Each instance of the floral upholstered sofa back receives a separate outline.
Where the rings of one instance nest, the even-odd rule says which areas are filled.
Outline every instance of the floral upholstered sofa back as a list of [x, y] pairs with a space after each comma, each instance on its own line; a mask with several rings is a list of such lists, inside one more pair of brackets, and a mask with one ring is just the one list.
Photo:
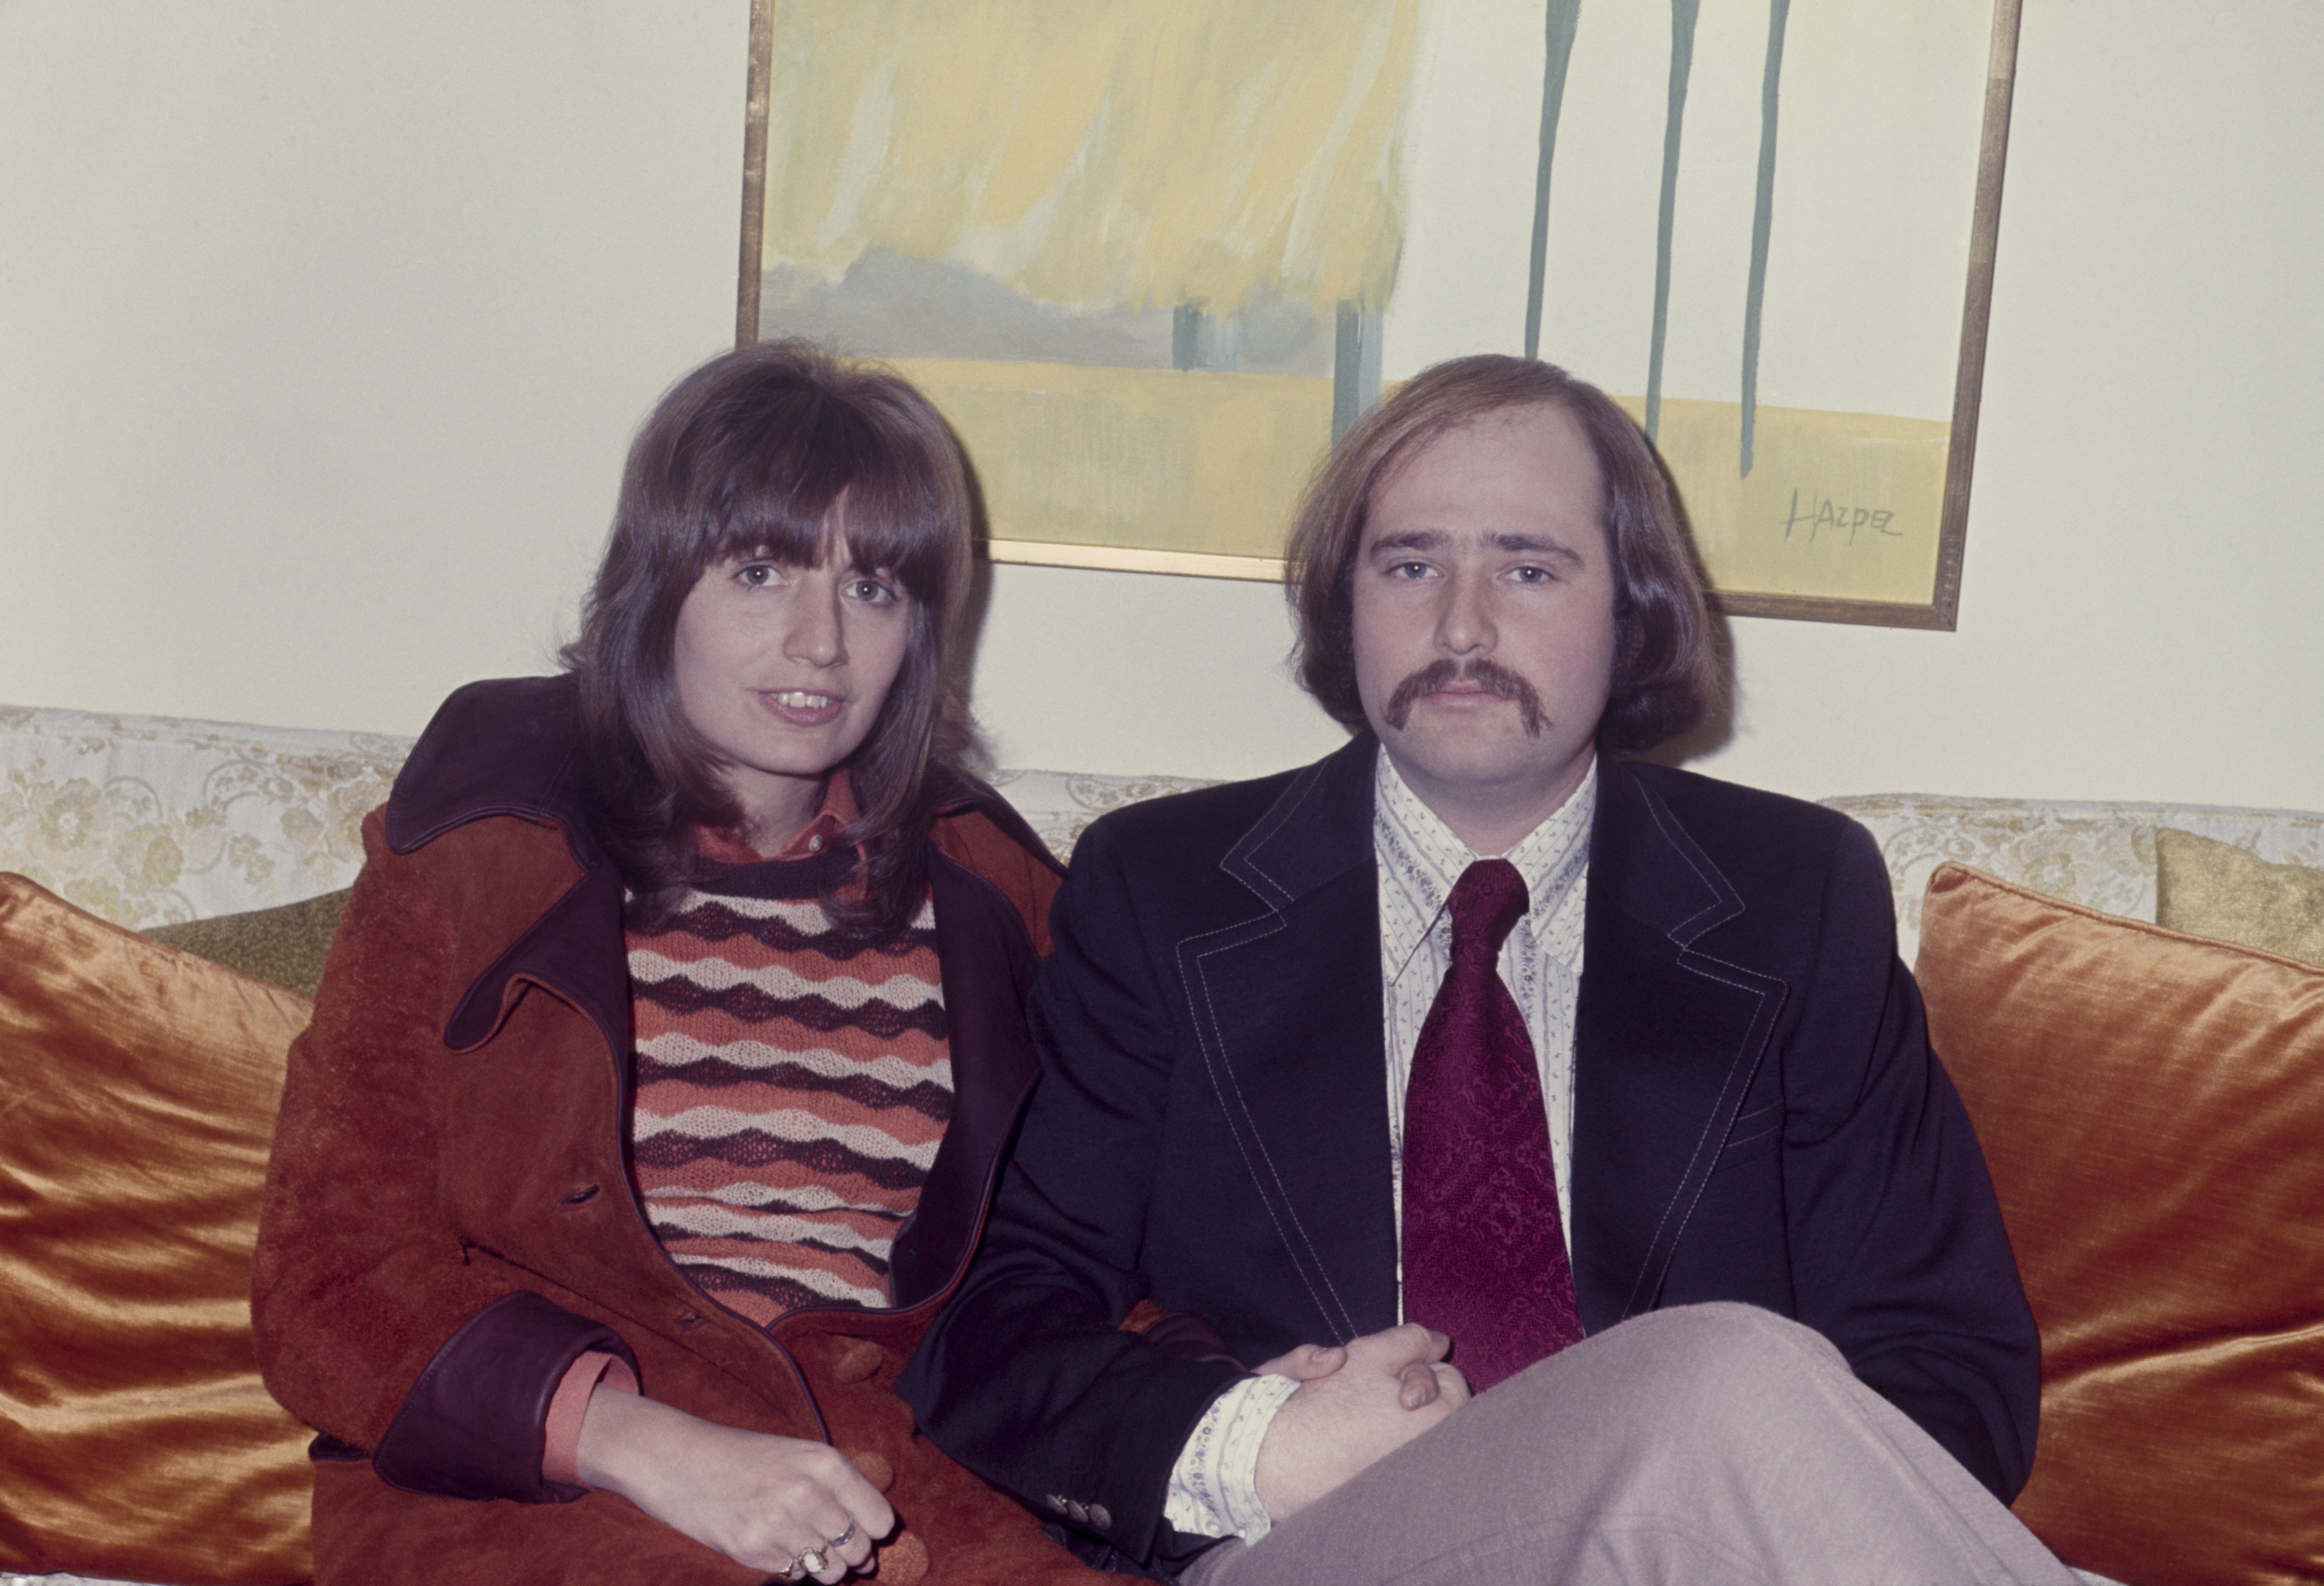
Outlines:
[[[0, 706], [0, 871], [14, 871], [102, 917], [136, 929], [289, 903], [348, 886], [362, 863], [361, 818], [386, 797], [411, 740], [382, 735]], [[2324, 815], [2187, 805], [2067, 802], [1886, 794], [1833, 798], [1824, 801], [1868, 825], [1882, 847], [1897, 906], [1900, 954], [1914, 962], [1925, 882], [1937, 863], [1955, 861], [2063, 899], [2149, 922], [2155, 917], [2155, 830], [2173, 826], [2250, 850], [2263, 860], [2324, 867]], [[1194, 778], [1002, 770], [992, 779], [1062, 858], [1092, 819], [1122, 804], [1205, 785]]]

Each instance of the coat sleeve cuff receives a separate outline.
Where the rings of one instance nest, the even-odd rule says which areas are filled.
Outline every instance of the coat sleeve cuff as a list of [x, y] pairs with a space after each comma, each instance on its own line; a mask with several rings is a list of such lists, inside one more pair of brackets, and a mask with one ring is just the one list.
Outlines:
[[599, 1387], [635, 1395], [640, 1388], [633, 1372], [616, 1356], [592, 1350], [580, 1355], [566, 1372], [552, 1398], [544, 1422], [543, 1480], [552, 1485], [586, 1486], [578, 1470], [582, 1427], [593, 1396]]
[[374, 1469], [389, 1484], [411, 1492], [472, 1499], [507, 1498], [526, 1502], [571, 1502], [587, 1489], [573, 1482], [552, 1480], [543, 1468], [551, 1404], [577, 1360], [594, 1351], [614, 1358], [635, 1378], [635, 1358], [616, 1333], [528, 1291], [499, 1299], [473, 1316], [441, 1347], [422, 1371], [374, 1453]]

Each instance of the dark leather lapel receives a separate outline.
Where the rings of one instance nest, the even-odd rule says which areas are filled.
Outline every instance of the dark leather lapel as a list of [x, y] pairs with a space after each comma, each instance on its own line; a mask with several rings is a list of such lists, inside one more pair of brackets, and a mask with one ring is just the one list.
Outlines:
[[1742, 899], [1636, 769], [1602, 758], [1585, 914], [1584, 968], [1577, 1012], [1572, 1201], [1575, 1281], [1582, 1320], [1592, 1332], [1654, 1307], [1672, 1259], [1761, 1059], [1787, 991], [1784, 982], [1695, 950], [1698, 939], [1746, 910]]
[[571, 676], [485, 680], [462, 687], [444, 701], [398, 774], [384, 816], [386, 837], [393, 851], [409, 853], [460, 825], [486, 816], [505, 815], [556, 824], [563, 829], [576, 861], [586, 869], [598, 859], [581, 782], [578, 689]]
[[618, 873], [597, 852], [579, 775], [578, 687], [570, 676], [482, 681], [463, 687], [444, 701], [400, 772], [384, 814], [385, 835], [394, 851], [409, 853], [467, 822], [498, 815], [558, 826], [581, 874], [573, 886], [498, 956], [468, 988], [447, 1024], [444, 1041], [453, 1051], [471, 1050], [486, 1041], [513, 1002], [510, 988], [521, 979], [544, 986], [590, 1017], [617, 1057], [631, 1047], [629, 991], [622, 929], [622, 888]]
[[1038, 1076], [1038, 1065], [1020, 1011], [1037, 967], [1034, 951], [1014, 907], [990, 881], [932, 850], [929, 872], [955, 1099], [954, 1113], [921, 1193], [920, 1208], [899, 1232], [891, 1250], [891, 1286], [896, 1306], [904, 1309], [943, 1292], [954, 1281], [976, 1240], [1003, 1152]]
[[1240, 1157], [1284, 1245], [1294, 1277], [1315, 1308], [1319, 1341], [1344, 1341], [1395, 1322], [1395, 1250], [1380, 989], [1377, 888], [1371, 834], [1374, 741], [1367, 735], [1298, 775], [1220, 864], [1256, 895], [1250, 917], [1179, 942], [1176, 957], [1197, 1041]]

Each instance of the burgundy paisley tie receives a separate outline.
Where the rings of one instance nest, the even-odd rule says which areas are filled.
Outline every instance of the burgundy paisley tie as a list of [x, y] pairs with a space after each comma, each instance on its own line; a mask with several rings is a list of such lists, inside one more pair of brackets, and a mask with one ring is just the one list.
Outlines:
[[1480, 1391], [1582, 1337], [1559, 1212], [1555, 1174], [1536, 1054], [1516, 1002], [1497, 972], [1500, 945], [1528, 906], [1526, 882], [1508, 860], [1472, 862], [1454, 887], [1447, 907], [1453, 932], [1450, 967], [1419, 1034], [1406, 1100], [1403, 1167], [1404, 1316], [1447, 1333], [1454, 1343], [1452, 1360]]

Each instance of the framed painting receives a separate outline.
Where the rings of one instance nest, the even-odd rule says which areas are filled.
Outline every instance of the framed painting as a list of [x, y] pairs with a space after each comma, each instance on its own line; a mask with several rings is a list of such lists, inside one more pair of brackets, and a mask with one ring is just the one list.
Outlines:
[[1333, 439], [1396, 382], [1442, 358], [1486, 350], [1548, 357], [1614, 393], [1640, 421], [1675, 482], [1720, 606], [1737, 613], [1950, 628], [1958, 604], [2019, 0], [753, 0], [738, 337], [802, 335], [892, 362], [929, 392], [965, 440], [980, 478], [995, 560], [1274, 579], [1298, 493]]

